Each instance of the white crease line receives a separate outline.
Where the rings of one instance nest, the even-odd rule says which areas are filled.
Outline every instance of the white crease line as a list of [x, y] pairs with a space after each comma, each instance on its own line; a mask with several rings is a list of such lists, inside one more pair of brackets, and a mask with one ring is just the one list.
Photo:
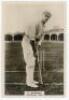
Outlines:
[[[44, 42], [49, 43], [64, 43], [64, 41], [58, 41], [52, 40], [54, 41], [50, 40], [52, 41], [46, 40], [41, 43], [46, 43]], [[6, 43], [21, 43], [23, 41], [3, 41]]]
[[[65, 85], [62, 83], [44, 83], [44, 85]], [[6, 84], [10, 85], [8, 84], [13, 85], [26, 85], [26, 83], [4, 83]]]
[[[60, 71], [55, 70], [53, 71], [46, 71], [47, 72], [63, 72], [63, 70], [58, 70]], [[25, 71], [4, 71], [7, 72], [22, 72], [20, 73], [25, 72], [27, 71]], [[33, 71], [36, 72], [40, 72], [38, 71]], [[44, 72], [45, 72], [45, 71], [44, 71]]]
[[6, 84], [17, 85], [27, 85], [24, 83], [4, 83]]

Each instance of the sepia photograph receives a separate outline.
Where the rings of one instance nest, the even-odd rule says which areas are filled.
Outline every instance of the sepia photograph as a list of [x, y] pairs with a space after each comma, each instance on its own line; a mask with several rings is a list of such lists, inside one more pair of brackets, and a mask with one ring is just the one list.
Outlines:
[[19, 1], [21, 2], [11, 1], [12, 2], [7, 1], [2, 3], [2, 33], [4, 34], [5, 52], [4, 50], [5, 54], [4, 60], [5, 58], [4, 75], [4, 87], [5, 89], [4, 94], [7, 95], [15, 95], [34, 96], [38, 96], [57, 95], [64, 95], [64, 48], [65, 20], [65, 11], [66, 3], [64, 2], [40, 2], [36, 2], [28, 1], [30, 2]]

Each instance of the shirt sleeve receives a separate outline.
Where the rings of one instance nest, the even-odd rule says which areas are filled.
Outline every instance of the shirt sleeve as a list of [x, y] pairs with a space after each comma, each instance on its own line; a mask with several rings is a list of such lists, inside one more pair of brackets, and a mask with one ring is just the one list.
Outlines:
[[36, 27], [35, 31], [36, 29], [36, 39], [40, 40], [43, 34], [43, 26], [41, 24], [37, 24]]

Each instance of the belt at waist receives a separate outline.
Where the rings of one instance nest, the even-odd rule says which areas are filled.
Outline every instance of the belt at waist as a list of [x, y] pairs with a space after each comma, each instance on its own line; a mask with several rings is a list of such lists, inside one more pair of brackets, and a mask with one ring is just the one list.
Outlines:
[[26, 40], [24, 41], [28, 41], [32, 44], [33, 44], [37, 43], [41, 40], [37, 38], [33, 39], [29, 38], [29, 37], [26, 33], [23, 38], [24, 39]]

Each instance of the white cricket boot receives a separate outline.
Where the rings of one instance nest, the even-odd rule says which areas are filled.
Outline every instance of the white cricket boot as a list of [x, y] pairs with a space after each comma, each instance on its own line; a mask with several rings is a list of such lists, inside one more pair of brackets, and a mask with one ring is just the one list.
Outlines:
[[37, 84], [40, 83], [34, 80], [33, 81], [34, 84]]
[[32, 88], [37, 88], [39, 86], [31, 82], [27, 82], [27, 86], [34, 87]]

